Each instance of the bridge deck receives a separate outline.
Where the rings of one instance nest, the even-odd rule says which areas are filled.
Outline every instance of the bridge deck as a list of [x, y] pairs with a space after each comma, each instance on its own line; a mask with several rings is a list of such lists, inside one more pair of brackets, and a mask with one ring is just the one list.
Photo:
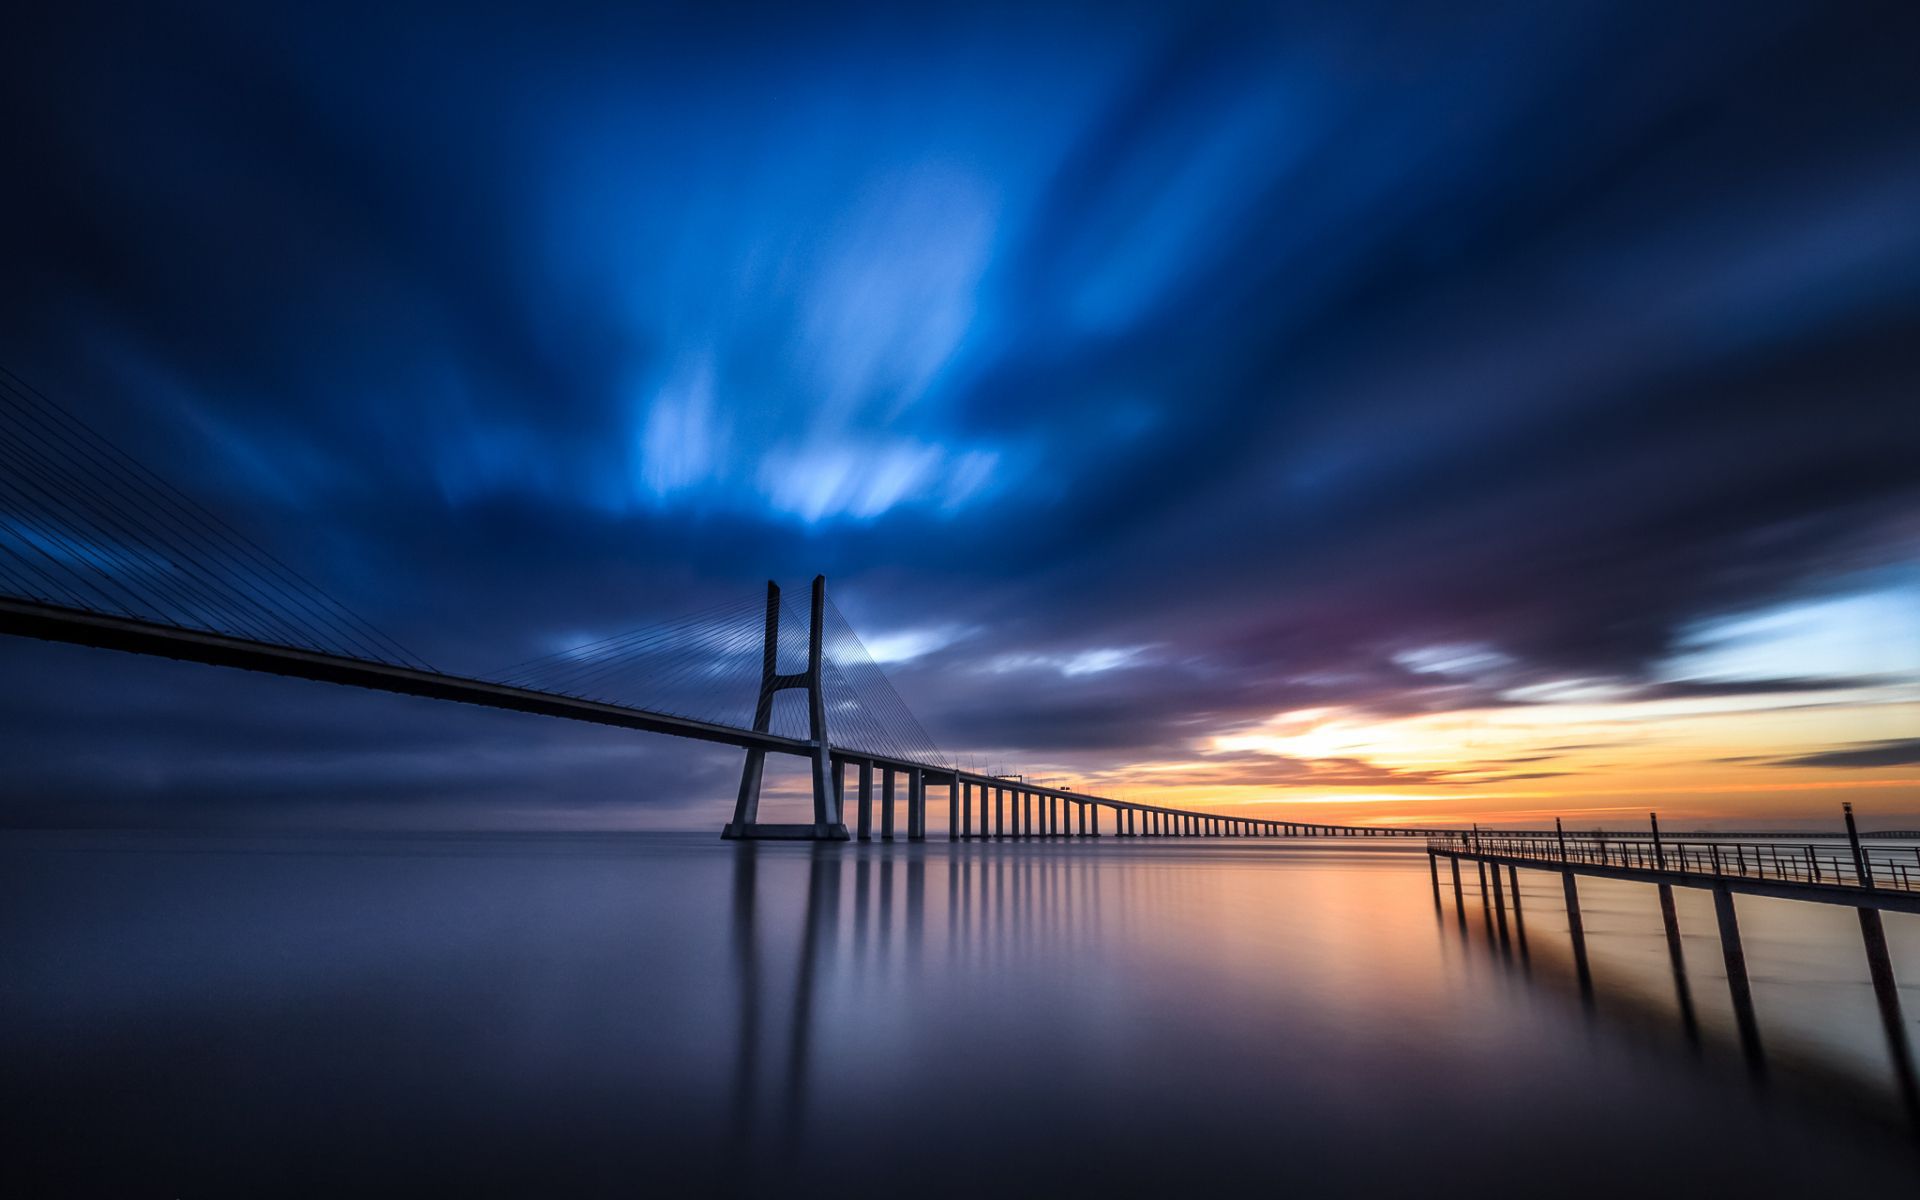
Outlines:
[[1846, 846], [1787, 843], [1584, 838], [1567, 840], [1522, 838], [1477, 841], [1457, 835], [1430, 840], [1428, 850], [1437, 857], [1692, 888], [1718, 888], [1738, 893], [1920, 914], [1920, 848], [1866, 846], [1857, 860]]

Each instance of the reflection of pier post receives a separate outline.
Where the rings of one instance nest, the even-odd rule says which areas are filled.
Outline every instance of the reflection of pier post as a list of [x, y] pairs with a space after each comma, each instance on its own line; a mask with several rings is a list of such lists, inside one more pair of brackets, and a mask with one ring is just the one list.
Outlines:
[[1672, 885], [1661, 883], [1657, 888], [1676, 995], [1676, 1000], [1689, 1041], [1698, 1042], [1698, 1025], [1692, 1002]]
[[1880, 911], [1864, 907], [1857, 910], [1874, 990], [1886, 1035], [1896, 1082], [1910, 1120], [1920, 1132], [1920, 1081], [1916, 1080], [1915, 1071]]
[[1712, 888], [1730, 994], [1743, 1050], [1755, 1072], [1763, 1069], [1762, 1047], [1732, 894], [1723, 882]]
[[759, 1002], [758, 953], [754, 920], [756, 847], [752, 841], [741, 842], [735, 860], [732, 899], [732, 924], [736, 979], [739, 995], [739, 1023], [736, 1031], [735, 1066], [731, 1100], [733, 1137], [738, 1145], [733, 1158], [740, 1162], [752, 1161], [747, 1149], [754, 1140], [760, 1016]]
[[1584, 999], [1591, 1002], [1593, 994], [1592, 981], [1585, 940], [1583, 923], [1579, 905], [1578, 891], [1573, 871], [1562, 871], [1562, 877], [1569, 930], [1579, 984]]
[[1494, 863], [1491, 869], [1492, 897], [1493, 909], [1500, 937], [1504, 944], [1509, 936], [1504, 903], [1500, 864]]
[[787, 1132], [791, 1143], [797, 1147], [805, 1132], [806, 1090], [816, 966], [821, 954], [832, 955], [838, 920], [838, 902], [841, 862], [838, 852], [828, 847], [815, 846], [810, 860], [805, 924], [797, 973], [790, 1031], [786, 1104]]

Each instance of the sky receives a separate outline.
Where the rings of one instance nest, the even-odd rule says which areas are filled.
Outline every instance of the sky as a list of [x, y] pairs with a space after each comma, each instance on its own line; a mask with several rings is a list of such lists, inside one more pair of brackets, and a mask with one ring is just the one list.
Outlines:
[[[956, 760], [1137, 800], [1329, 822], [1611, 825], [1827, 827], [1851, 800], [1873, 828], [1920, 826], [1920, 10], [1909, 4], [1633, 4], [618, 5], [41, 6], [13, 17], [0, 120], [0, 361], [442, 669], [471, 674], [826, 574], [833, 595], [934, 740]], [[738, 751], [108, 653], [4, 640], [0, 692], [0, 824], [502, 828], [717, 828], [739, 775]]]

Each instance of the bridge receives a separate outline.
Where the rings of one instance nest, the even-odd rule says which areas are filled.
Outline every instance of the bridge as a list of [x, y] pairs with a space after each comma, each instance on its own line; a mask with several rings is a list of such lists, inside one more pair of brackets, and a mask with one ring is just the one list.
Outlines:
[[[1430, 838], [1464, 833], [1444, 828], [1343, 825], [1233, 816], [1096, 795], [1010, 775], [969, 770], [942, 752], [913, 715], [816, 576], [802, 620], [770, 581], [763, 597], [749, 597], [481, 675], [435, 668], [15, 374], [0, 367], [0, 633], [551, 717], [732, 746], [745, 752], [740, 784], [723, 836], [736, 839], [925, 840], [931, 792], [944, 791], [948, 839], [1125, 838]], [[807, 765], [813, 810], [807, 823], [779, 825], [758, 819], [768, 754], [798, 758]], [[1539, 839], [1547, 830], [1475, 831], [1478, 839]]]
[[[429, 664], [18, 376], [0, 367], [0, 633], [571, 720], [732, 746], [746, 755], [727, 838], [925, 839], [931, 792], [945, 791], [948, 838], [1243, 837], [1425, 837], [1443, 830], [1336, 825], [1230, 816], [1088, 794], [1011, 776], [967, 770], [940, 753], [827, 595], [824, 578], [815, 578], [804, 623], [783, 605], [780, 588], [769, 582], [764, 599], [725, 605], [486, 674], [448, 673]], [[802, 759], [810, 777], [812, 820], [802, 825], [759, 821], [762, 779], [768, 754]], [[804, 703], [779, 704], [789, 691]]]

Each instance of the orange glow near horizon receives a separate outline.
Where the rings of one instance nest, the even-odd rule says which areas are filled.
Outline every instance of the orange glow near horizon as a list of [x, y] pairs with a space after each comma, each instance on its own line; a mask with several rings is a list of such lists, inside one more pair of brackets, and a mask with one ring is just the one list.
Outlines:
[[1834, 819], [1842, 800], [1851, 800], [1871, 825], [1920, 827], [1920, 763], [1877, 766], [1789, 765], [1784, 761], [1845, 746], [1912, 738], [1920, 731], [1920, 692], [1903, 684], [1817, 694], [1789, 693], [1525, 705], [1381, 718], [1354, 709], [1328, 708], [1284, 712], [1259, 725], [1203, 738], [1191, 759], [1136, 764], [1084, 775], [1075, 786], [1100, 794], [1225, 814], [1348, 824], [1397, 825], [1546, 822], [1559, 815], [1575, 826], [1640, 824], [1651, 809], [1677, 824], [1715, 825], [1824, 823]]

